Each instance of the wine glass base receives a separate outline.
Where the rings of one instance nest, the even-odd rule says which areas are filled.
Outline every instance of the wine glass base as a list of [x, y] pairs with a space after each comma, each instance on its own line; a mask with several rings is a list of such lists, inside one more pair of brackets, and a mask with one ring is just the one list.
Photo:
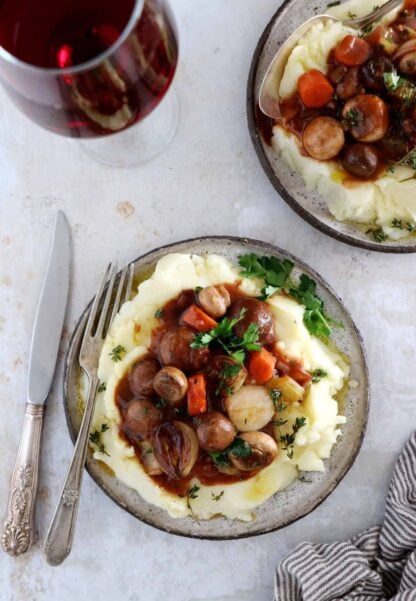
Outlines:
[[179, 119], [179, 104], [175, 90], [171, 84], [169, 90], [156, 108], [141, 122], [121, 132], [109, 136], [79, 141], [80, 145], [87, 155], [104, 165], [121, 168], [137, 166], [146, 162], [163, 152], [175, 136]]

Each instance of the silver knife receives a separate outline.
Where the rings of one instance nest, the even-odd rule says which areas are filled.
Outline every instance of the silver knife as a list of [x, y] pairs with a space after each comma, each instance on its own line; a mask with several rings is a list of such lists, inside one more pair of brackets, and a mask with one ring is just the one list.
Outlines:
[[58, 210], [48, 263], [35, 318], [30, 351], [26, 407], [21, 436], [11, 480], [8, 502], [1, 533], [1, 543], [4, 550], [11, 555], [16, 556], [25, 553], [33, 543], [35, 535], [34, 514], [37, 493], [41, 439], [45, 405], [53, 379], [65, 314], [69, 287], [70, 254], [70, 232], [68, 223], [63, 212]]

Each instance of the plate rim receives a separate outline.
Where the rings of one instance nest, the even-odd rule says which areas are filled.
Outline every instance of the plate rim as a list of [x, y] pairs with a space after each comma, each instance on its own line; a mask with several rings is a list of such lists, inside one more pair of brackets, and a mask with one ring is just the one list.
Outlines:
[[312, 226], [334, 239], [354, 247], [376, 252], [392, 254], [407, 254], [416, 253], [416, 242], [412, 245], [397, 244], [393, 245], [356, 239], [348, 233], [340, 232], [324, 223], [300, 205], [283, 185], [271, 166], [263, 147], [260, 134], [256, 125], [254, 84], [261, 54], [276, 20], [285, 9], [290, 6], [293, 0], [284, 0], [269, 20], [257, 43], [251, 60], [246, 89], [246, 115], [249, 134], [259, 161], [270, 182], [283, 200], [301, 217]]
[[[371, 389], [367, 356], [363, 338], [347, 307], [338, 295], [320, 274], [302, 260], [286, 250], [271, 243], [243, 236], [211, 235], [183, 239], [156, 247], [132, 260], [127, 264], [134, 264], [155, 253], [171, 250], [182, 244], [196, 243], [203, 241], [208, 242], [212, 240], [231, 244], [236, 243], [246, 243], [256, 245], [267, 250], [285, 254], [295, 262], [296, 267], [306, 270], [315, 278], [319, 285], [324, 287], [337, 301], [350, 321], [361, 352], [363, 372], [363, 396], [364, 402], [363, 415], [364, 423], [358, 438], [356, 447], [339, 477], [335, 479], [322, 498], [314, 505], [296, 518], [284, 522], [278, 526], [265, 528], [261, 531], [222, 536], [206, 534], [185, 533], [181, 531], [160, 526], [148, 519], [137, 515], [134, 510], [125, 505], [109, 490], [104, 482], [99, 480], [92, 471], [88, 463], [88, 451], [84, 468], [90, 477], [99, 488], [114, 502], [122, 509], [141, 522], [162, 532], [186, 538], [201, 540], [229, 541], [265, 535], [282, 529], [296, 522], [310, 514], [322, 504], [338, 486], [351, 469], [362, 447], [368, 424], [371, 400]], [[68, 400], [69, 376], [71, 366], [70, 357], [81, 324], [94, 300], [93, 296], [83, 310], [74, 327], [65, 355], [63, 371], [63, 403], [66, 423], [73, 446], [76, 441], [76, 434], [70, 417], [71, 413]]]

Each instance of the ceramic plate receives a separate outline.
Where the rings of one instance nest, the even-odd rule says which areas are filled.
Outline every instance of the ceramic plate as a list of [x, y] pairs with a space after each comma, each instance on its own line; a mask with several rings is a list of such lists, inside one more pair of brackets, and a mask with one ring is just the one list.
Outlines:
[[253, 56], [247, 87], [247, 112], [249, 129], [253, 143], [261, 164], [271, 182], [281, 197], [302, 217], [316, 228], [338, 240], [370, 250], [394, 253], [405, 253], [416, 252], [416, 240], [414, 236], [405, 240], [380, 243], [373, 240], [366, 234], [353, 225], [336, 221], [334, 217], [329, 213], [325, 199], [316, 191], [307, 190], [302, 177], [289, 169], [262, 137], [256, 118], [256, 108], [258, 104], [258, 95], [263, 76], [280, 46], [299, 25], [314, 15], [325, 13], [328, 0], [318, 0], [314, 2], [305, 2], [305, 0], [286, 0], [274, 15], [261, 36]]
[[[157, 261], [163, 256], [172, 252], [203, 254], [213, 253], [222, 255], [234, 262], [239, 254], [254, 253], [292, 260], [295, 265], [295, 275], [303, 271], [318, 282], [319, 294], [323, 299], [330, 313], [346, 327], [336, 330], [333, 339], [338, 348], [350, 358], [351, 377], [356, 383], [356, 387], [349, 387], [341, 408], [347, 418], [347, 424], [342, 427], [343, 433], [335, 447], [323, 473], [308, 473], [307, 483], [297, 480], [286, 490], [275, 495], [257, 509], [257, 518], [249, 523], [220, 518], [197, 522], [191, 518], [173, 519], [164, 511], [147, 503], [133, 490], [109, 474], [105, 465], [93, 459], [89, 449], [86, 464], [88, 472], [105, 493], [124, 509], [142, 521], [162, 530], [184, 536], [213, 539], [228, 539], [245, 537], [269, 532], [289, 524], [310, 512], [326, 498], [337, 485], [351, 466], [361, 446], [368, 416], [368, 378], [365, 356], [360, 335], [346, 309], [322, 278], [306, 265], [284, 251], [272, 245], [248, 239], [221, 237], [208, 237], [176, 243], [153, 251], [134, 261], [136, 278], [141, 279], [148, 277]], [[79, 390], [80, 369], [77, 360], [81, 338], [90, 304], [81, 316], [74, 333], [66, 356], [64, 383], [64, 400], [67, 423], [73, 441], [80, 427], [81, 416]]]

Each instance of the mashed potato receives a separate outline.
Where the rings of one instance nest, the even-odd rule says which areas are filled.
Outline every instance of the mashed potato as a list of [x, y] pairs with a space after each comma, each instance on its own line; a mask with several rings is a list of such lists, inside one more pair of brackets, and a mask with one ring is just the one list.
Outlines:
[[[337, 220], [382, 227], [385, 233], [392, 239], [398, 239], [409, 235], [407, 231], [391, 227], [394, 219], [401, 220], [405, 223], [416, 224], [416, 184], [414, 180], [402, 181], [414, 176], [414, 171], [407, 167], [396, 167], [393, 173], [387, 173], [374, 182], [350, 183], [345, 182], [345, 174], [334, 161], [322, 162], [300, 154], [298, 138], [277, 125], [274, 129], [272, 144], [289, 168], [301, 174], [309, 190], [317, 189], [327, 202], [329, 211]], [[341, 23], [328, 21], [324, 24], [320, 23], [311, 28], [299, 42], [289, 57], [281, 83], [280, 90], [281, 99], [294, 94], [300, 76], [311, 69], [318, 69], [326, 74], [328, 53], [345, 36], [355, 31]], [[359, 16], [370, 12], [374, 5], [373, 0], [353, 0], [326, 11], [337, 17], [345, 17], [349, 11]], [[386, 20], [394, 19], [395, 11], [386, 16]]]
[[[159, 261], [152, 276], [140, 284], [136, 297], [122, 306], [105, 341], [100, 359], [98, 374], [100, 381], [106, 385], [106, 390], [98, 394], [92, 429], [100, 431], [103, 423], [109, 428], [100, 435], [106, 452], [100, 452], [93, 444], [95, 458], [107, 464], [119, 479], [139, 493], [146, 501], [164, 509], [175, 519], [191, 515], [204, 520], [219, 514], [235, 519], [250, 520], [254, 518], [256, 507], [278, 491], [285, 489], [296, 477], [299, 470], [325, 471], [324, 459], [329, 457], [332, 447], [340, 433], [339, 427], [346, 419], [338, 414], [338, 404], [334, 397], [343, 386], [348, 374], [348, 368], [339, 354], [309, 334], [303, 323], [304, 307], [292, 299], [277, 293], [268, 301], [276, 318], [275, 331], [282, 350], [290, 357], [301, 359], [308, 370], [322, 369], [329, 375], [320, 381], [312, 384], [302, 404], [294, 404], [288, 413], [289, 422], [281, 431], [289, 431], [297, 416], [306, 416], [307, 422], [297, 435], [292, 460], [282, 449], [272, 464], [250, 479], [229, 485], [201, 486], [196, 499], [185, 499], [170, 493], [157, 485], [144, 471], [135, 456], [134, 449], [117, 434], [120, 417], [115, 401], [115, 391], [117, 384], [132, 364], [141, 356], [147, 353], [152, 329], [157, 326], [154, 312], [185, 289], [224, 283], [233, 283], [240, 279], [239, 270], [223, 257], [211, 255], [206, 257], [182, 254], [170, 254]], [[241, 286], [247, 294], [257, 295], [260, 289], [256, 281], [244, 279]], [[113, 362], [110, 357], [111, 349], [120, 344], [127, 350], [120, 362]], [[195, 479], [192, 484], [201, 484]]]

